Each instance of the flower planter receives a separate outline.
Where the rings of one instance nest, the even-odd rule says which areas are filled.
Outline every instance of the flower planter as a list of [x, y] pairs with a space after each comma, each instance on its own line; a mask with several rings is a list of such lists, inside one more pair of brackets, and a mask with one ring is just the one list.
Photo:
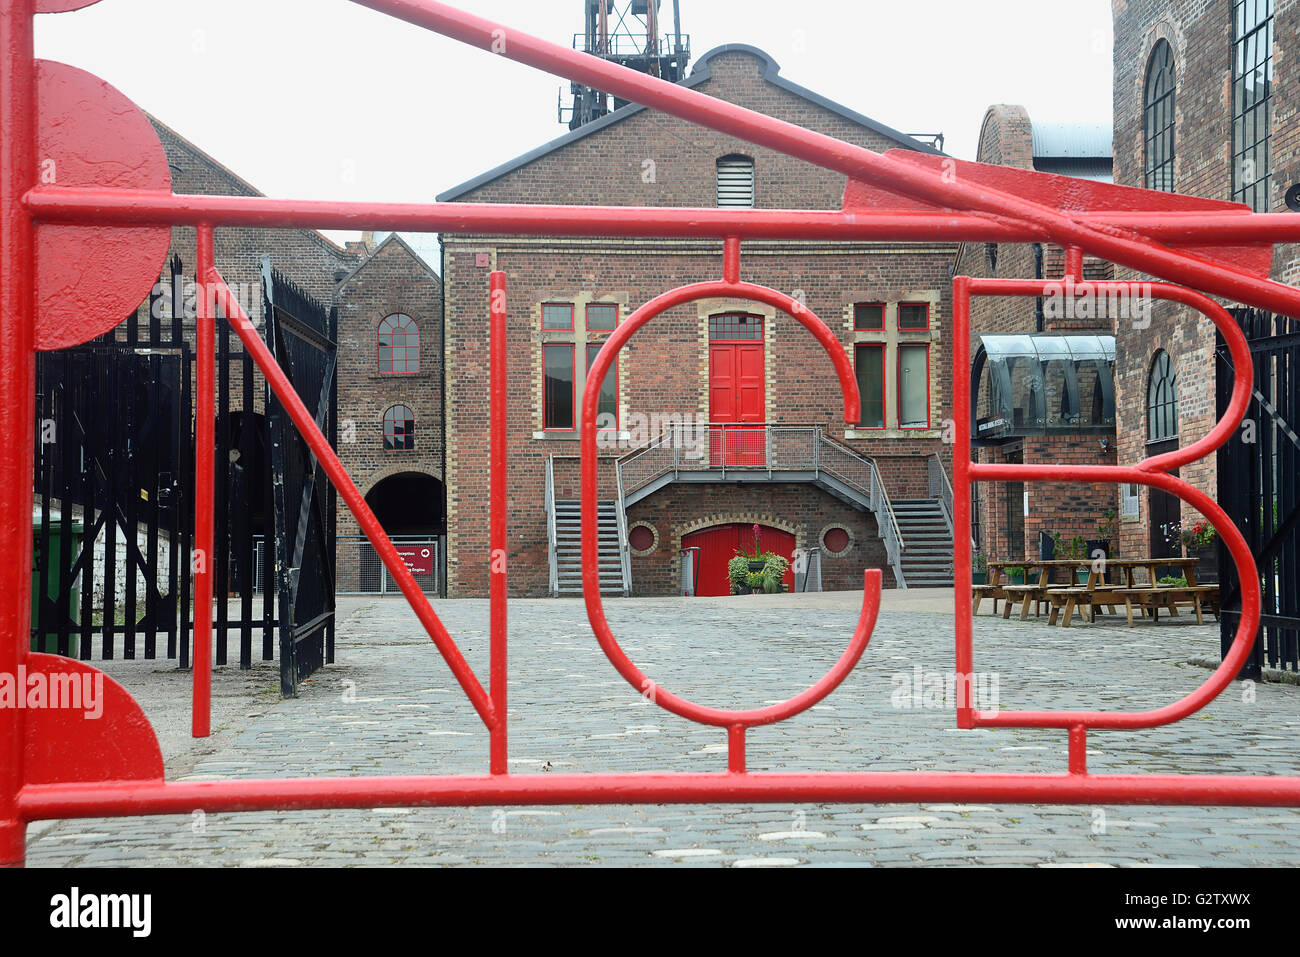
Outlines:
[[1007, 583], [1013, 585], [1024, 585], [1025, 581], [1025, 574], [1023, 569], [1016, 572], [1006, 572], [1007, 579]]
[[988, 575], [986, 570], [982, 571], [972, 571], [972, 584], [986, 584]]
[[749, 573], [763, 573], [766, 567], [766, 561], [762, 560], [756, 561], [752, 560], [748, 562]]
[[1198, 584], [1210, 584], [1219, 582], [1218, 563], [1218, 551], [1217, 544], [1201, 549], [1187, 549], [1188, 558], [1197, 558], [1197, 563], [1194, 572]]

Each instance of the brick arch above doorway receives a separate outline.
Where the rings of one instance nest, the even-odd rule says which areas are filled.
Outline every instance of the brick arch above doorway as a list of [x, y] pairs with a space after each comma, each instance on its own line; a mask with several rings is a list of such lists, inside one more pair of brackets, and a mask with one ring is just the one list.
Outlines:
[[755, 524], [783, 532], [793, 537], [795, 549], [806, 548], [803, 526], [767, 513], [752, 511], [738, 510], [716, 513], [672, 526], [671, 535], [673, 578], [674, 591], [680, 594], [682, 583], [682, 561], [681, 550], [683, 540], [691, 534], [722, 526], [751, 526]]

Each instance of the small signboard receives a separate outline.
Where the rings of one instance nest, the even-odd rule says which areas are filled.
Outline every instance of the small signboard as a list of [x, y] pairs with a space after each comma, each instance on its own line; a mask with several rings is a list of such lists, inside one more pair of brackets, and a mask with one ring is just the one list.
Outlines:
[[397, 552], [412, 575], [433, 575], [433, 559], [434, 551], [432, 545], [400, 545], [395, 547]]

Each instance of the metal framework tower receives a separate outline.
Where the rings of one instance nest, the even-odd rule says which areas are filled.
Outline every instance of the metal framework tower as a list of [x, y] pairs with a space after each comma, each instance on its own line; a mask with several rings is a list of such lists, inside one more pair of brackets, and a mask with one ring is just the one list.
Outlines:
[[[685, 76], [690, 57], [690, 38], [681, 31], [680, 1], [672, 1], [673, 22], [671, 32], [663, 33], [661, 26], [663, 0], [584, 0], [585, 32], [574, 35], [573, 48], [646, 74], [676, 83]], [[560, 122], [567, 122], [572, 131], [625, 105], [628, 101], [574, 82], [571, 86], [573, 101], [572, 107], [564, 107], [561, 93]]]

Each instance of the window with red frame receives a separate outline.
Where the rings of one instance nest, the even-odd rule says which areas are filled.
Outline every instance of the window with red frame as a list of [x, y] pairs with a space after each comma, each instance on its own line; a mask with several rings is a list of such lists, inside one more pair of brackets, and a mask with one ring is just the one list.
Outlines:
[[[597, 428], [605, 431], [618, 430], [618, 390], [617, 357], [610, 367], [600, 389], [597, 412]], [[589, 371], [602, 346], [600, 343], [593, 343], [586, 346], [587, 370]]]
[[399, 314], [387, 317], [381, 321], [379, 328], [379, 341], [378, 356], [380, 373], [387, 374], [419, 373], [419, 326], [408, 316]]
[[586, 326], [588, 331], [610, 331], [616, 328], [618, 321], [618, 305], [613, 303], [590, 303], [586, 308]]
[[574, 306], [570, 303], [547, 303], [542, 305], [542, 329], [548, 331], [574, 331]]
[[883, 331], [885, 324], [885, 305], [881, 303], [859, 303], [854, 305], [854, 329], [860, 331]]
[[387, 409], [384, 418], [384, 446], [386, 451], [411, 451], [415, 450], [414, 427], [414, 417], [412, 411], [407, 407], [400, 405]]
[[900, 344], [898, 351], [898, 377], [899, 427], [903, 429], [927, 429], [930, 423], [929, 362], [929, 346], [922, 344]]
[[884, 344], [856, 344], [855, 349], [855, 366], [857, 382], [861, 401], [861, 416], [858, 427], [866, 429], [879, 429], [885, 426], [885, 417]]
[[575, 371], [574, 361], [575, 349], [574, 344], [545, 344], [543, 348], [543, 398], [544, 430], [572, 431], [575, 426], [575, 405], [574, 401]]
[[924, 331], [929, 329], [929, 303], [901, 303], [898, 308], [898, 330], [903, 331]]

